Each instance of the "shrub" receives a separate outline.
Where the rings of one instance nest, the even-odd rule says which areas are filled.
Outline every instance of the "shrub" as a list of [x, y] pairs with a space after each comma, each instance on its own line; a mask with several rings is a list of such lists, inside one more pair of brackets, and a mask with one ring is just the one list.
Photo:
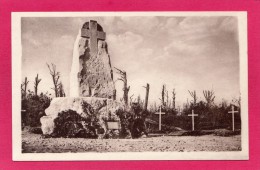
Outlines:
[[69, 111], [63, 111], [59, 113], [58, 112], [58, 116], [54, 121], [55, 127], [54, 131], [52, 135], [54, 137], [74, 137], [93, 138], [97, 138], [96, 129], [99, 129], [95, 126], [97, 126], [97, 122], [92, 120], [88, 118], [84, 118], [80, 116], [77, 112], [72, 110], [67, 110]]
[[147, 132], [146, 124], [145, 123], [145, 119], [149, 113], [145, 110], [143, 110], [140, 104], [141, 103], [132, 103], [130, 109], [127, 110], [129, 111], [122, 110], [118, 110], [117, 115], [120, 119], [121, 126], [120, 133], [120, 137], [123, 138], [136, 138], [140, 137], [144, 135], [148, 135]]
[[49, 107], [51, 99], [47, 95], [42, 93], [39, 95], [34, 95], [34, 93], [32, 92], [28, 92], [30, 93], [26, 96], [27, 97], [22, 99], [22, 110], [25, 110], [25, 112], [22, 112], [22, 125], [25, 126], [36, 127], [41, 125], [40, 122], [40, 118], [45, 115], [45, 112], [44, 112], [47, 107]]

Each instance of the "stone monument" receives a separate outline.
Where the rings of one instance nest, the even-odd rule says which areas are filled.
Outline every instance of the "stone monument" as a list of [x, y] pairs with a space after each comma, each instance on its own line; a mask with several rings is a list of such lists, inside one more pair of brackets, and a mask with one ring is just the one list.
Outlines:
[[[67, 111], [71, 110], [79, 115], [84, 119], [89, 121], [88, 124], [92, 124], [92, 119], [93, 115], [97, 118], [98, 126], [103, 129], [103, 134], [105, 134], [107, 130], [106, 120], [120, 121], [117, 112], [122, 109], [123, 111], [123, 104], [115, 100], [115, 87], [113, 79], [113, 72], [111, 66], [110, 57], [108, 53], [108, 47], [106, 41], [106, 34], [101, 26], [95, 21], [91, 20], [83, 25], [77, 37], [74, 45], [73, 56], [70, 78], [70, 97], [60, 97], [52, 99], [50, 106], [45, 110], [46, 116], [41, 117], [42, 130], [44, 135], [51, 135], [54, 133], [57, 122], [57, 118], [61, 116], [61, 112]], [[68, 123], [80, 123], [79, 122], [71, 121]]]
[[108, 49], [106, 41], [106, 34], [103, 29], [96, 21], [91, 20], [85, 23], [81, 29], [78, 37], [76, 41], [74, 46], [75, 50], [73, 54], [73, 62], [71, 71], [70, 90], [70, 97], [92, 97], [111, 98], [115, 98], [115, 86], [113, 80], [113, 71], [111, 67], [110, 57], [108, 53]]

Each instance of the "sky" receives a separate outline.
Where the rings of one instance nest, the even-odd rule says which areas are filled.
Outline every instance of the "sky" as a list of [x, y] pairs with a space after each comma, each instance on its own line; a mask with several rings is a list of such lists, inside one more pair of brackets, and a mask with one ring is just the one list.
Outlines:
[[[128, 79], [128, 83], [130, 87], [129, 96], [134, 95], [133, 99], [139, 95], [143, 100], [145, 96], [145, 90], [143, 87], [149, 82], [150, 86], [149, 105], [160, 102], [162, 85], [165, 84], [171, 100], [173, 88], [176, 92], [176, 104], [180, 106], [188, 100], [193, 100], [187, 90], [196, 91], [200, 101], [204, 99], [202, 90], [214, 90], [216, 98], [215, 101], [219, 103], [223, 99], [230, 101], [234, 98], [238, 98], [239, 94], [239, 50], [237, 18], [233, 16], [212, 16], [208, 17], [190, 16], [186, 17], [174, 16], [169, 17], [163, 16], [146, 16], [138, 17], [134, 16], [126, 17], [110, 17], [23, 17], [22, 20], [22, 82], [26, 76], [29, 80], [29, 89], [33, 90], [33, 82], [37, 72], [42, 80], [39, 85], [39, 91], [43, 92], [47, 91], [53, 95], [54, 91], [51, 89], [53, 85], [51, 77], [46, 63], [54, 63], [61, 74], [61, 80], [64, 85], [66, 94], [69, 94], [69, 78], [72, 61], [73, 46], [80, 29], [84, 23], [91, 19], [97, 21], [103, 28], [107, 35], [108, 51], [110, 56], [112, 67], [116, 67], [127, 72]], [[117, 96], [119, 100], [123, 95], [122, 89], [123, 85], [122, 82], [116, 81]], [[114, 70], [114, 79], [118, 77]]]

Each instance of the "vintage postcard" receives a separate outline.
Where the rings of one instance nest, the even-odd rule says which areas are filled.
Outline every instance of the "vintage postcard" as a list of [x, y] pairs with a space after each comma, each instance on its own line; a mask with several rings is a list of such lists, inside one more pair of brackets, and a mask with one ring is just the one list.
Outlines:
[[248, 103], [247, 52], [247, 12], [34, 12], [12, 12], [12, 100], [13, 108], [12, 112], [13, 126], [13, 160], [17, 161], [82, 160], [248, 160]]

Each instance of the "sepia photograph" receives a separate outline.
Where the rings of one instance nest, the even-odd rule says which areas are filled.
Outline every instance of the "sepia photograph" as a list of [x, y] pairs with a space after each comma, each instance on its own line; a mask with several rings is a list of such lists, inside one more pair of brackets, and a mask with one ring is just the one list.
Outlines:
[[248, 141], [247, 46], [247, 23], [246, 12], [101, 12], [80, 13], [15, 12], [12, 16], [12, 64], [13, 140], [13, 160], [20, 160], [248, 160]]

